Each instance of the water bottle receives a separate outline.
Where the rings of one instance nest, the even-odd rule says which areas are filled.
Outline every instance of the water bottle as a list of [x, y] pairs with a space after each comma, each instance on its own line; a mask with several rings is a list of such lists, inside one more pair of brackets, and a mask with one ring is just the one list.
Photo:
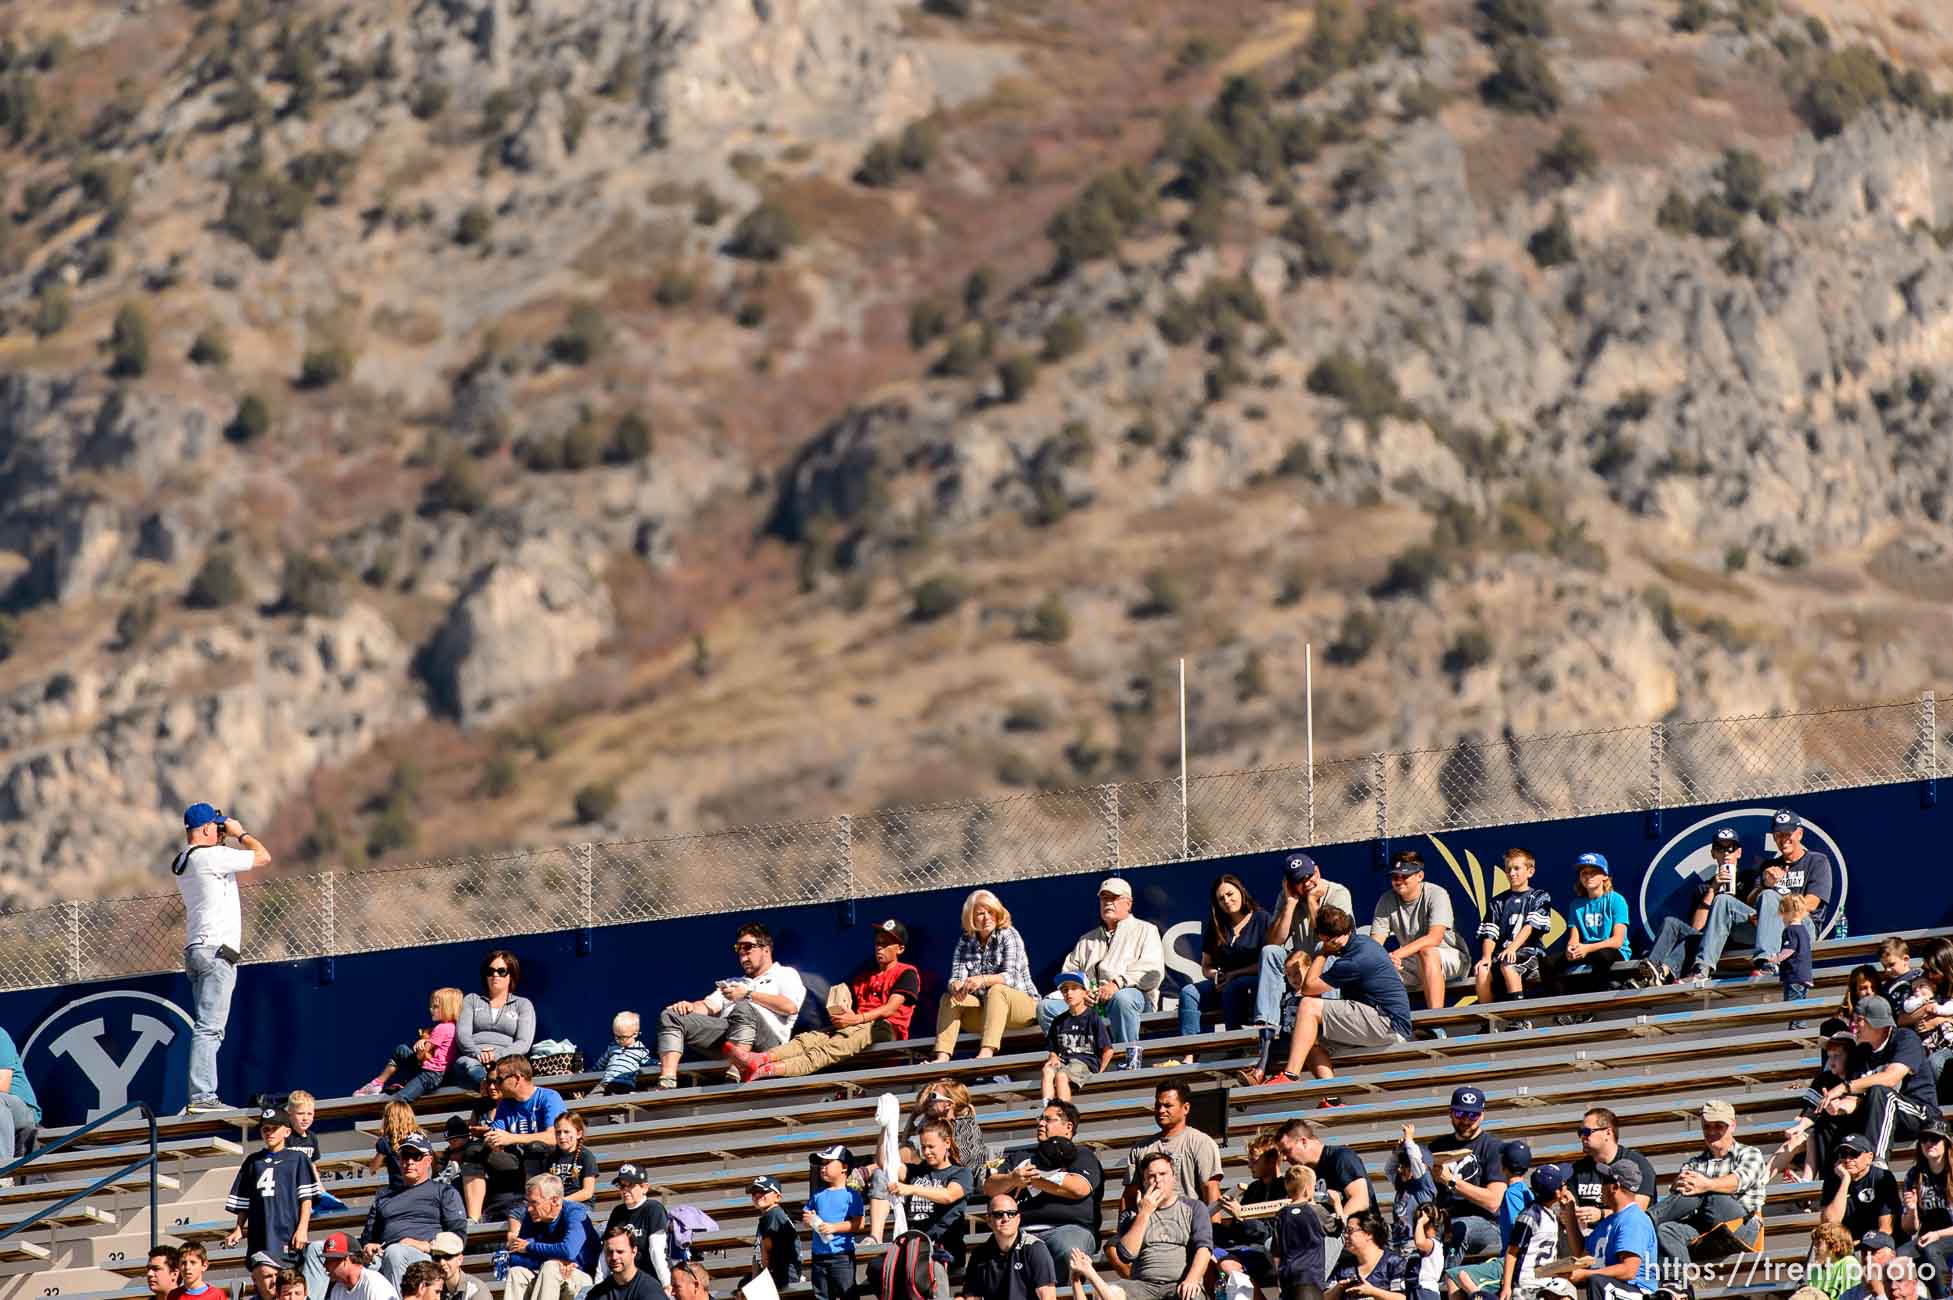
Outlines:
[[497, 1281], [505, 1281], [509, 1270], [510, 1262], [510, 1251], [505, 1247], [500, 1247], [493, 1254], [493, 1268], [494, 1276]]
[[1841, 908], [1837, 914], [1836, 925], [1831, 937], [1837, 939], [1843, 939], [1849, 937], [1849, 933], [1846, 914]]

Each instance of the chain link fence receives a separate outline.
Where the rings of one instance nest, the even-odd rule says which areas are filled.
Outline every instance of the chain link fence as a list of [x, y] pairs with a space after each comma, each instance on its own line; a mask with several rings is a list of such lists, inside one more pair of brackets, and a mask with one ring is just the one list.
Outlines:
[[[1295, 847], [1791, 794], [1937, 777], [1940, 734], [1934, 695], [1916, 701], [1526, 738], [1468, 739], [1450, 748], [1363, 756], [1261, 769], [1023, 794], [992, 800], [896, 809], [818, 821], [633, 841], [574, 845], [362, 871], [276, 877], [241, 888], [248, 960], [268, 962], [1100, 871]], [[180, 969], [183, 919], [180, 899], [173, 893], [0, 913], [0, 991]]]

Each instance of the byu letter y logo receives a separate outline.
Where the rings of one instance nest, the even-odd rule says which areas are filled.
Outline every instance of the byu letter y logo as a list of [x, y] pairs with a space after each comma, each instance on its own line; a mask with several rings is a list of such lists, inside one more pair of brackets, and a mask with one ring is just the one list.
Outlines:
[[65, 1031], [49, 1043], [49, 1050], [55, 1054], [70, 1057], [98, 1089], [98, 1105], [88, 1112], [86, 1118], [92, 1120], [127, 1104], [130, 1083], [156, 1046], [169, 1044], [175, 1037], [175, 1031], [153, 1016], [137, 1013], [130, 1017], [136, 1040], [120, 1063], [111, 1057], [101, 1041], [106, 1033], [106, 1022], [99, 1018], [81, 1023]]

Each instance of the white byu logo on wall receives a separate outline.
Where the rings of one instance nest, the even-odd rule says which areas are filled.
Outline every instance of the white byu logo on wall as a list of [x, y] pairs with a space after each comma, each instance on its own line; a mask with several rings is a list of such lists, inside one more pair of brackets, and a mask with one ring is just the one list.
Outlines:
[[23, 1067], [45, 1103], [65, 1099], [68, 1113], [53, 1113], [63, 1108], [49, 1105], [49, 1124], [72, 1124], [95, 1119], [135, 1100], [147, 1100], [159, 1114], [172, 1113], [181, 1106], [193, 1019], [183, 1008], [158, 995], [132, 990], [114, 990], [93, 994], [67, 1004], [42, 1021], [22, 1048]]
[[[1715, 870], [1709, 847], [1715, 830], [1727, 825], [1736, 829], [1742, 840], [1744, 870], [1753, 870], [1764, 857], [1775, 855], [1775, 846], [1769, 835], [1776, 807], [1744, 807], [1700, 819], [1673, 836], [1652, 859], [1641, 880], [1639, 913], [1645, 931], [1651, 939], [1659, 932], [1662, 918], [1671, 914], [1686, 916], [1696, 880], [1708, 878]], [[1821, 939], [1829, 935], [1846, 904], [1848, 889], [1848, 868], [1838, 839], [1807, 817], [1802, 817], [1805, 850], [1826, 853], [1835, 868], [1835, 894]]]

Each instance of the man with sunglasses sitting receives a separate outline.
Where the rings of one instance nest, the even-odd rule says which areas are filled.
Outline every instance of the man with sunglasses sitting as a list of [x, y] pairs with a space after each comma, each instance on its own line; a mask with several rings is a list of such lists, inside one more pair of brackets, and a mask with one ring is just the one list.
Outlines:
[[430, 1244], [429, 1256], [441, 1274], [442, 1300], [489, 1300], [488, 1290], [480, 1281], [465, 1274], [462, 1269], [465, 1259], [465, 1240], [459, 1233], [446, 1231], [436, 1234]]
[[1046, 1244], [1021, 1231], [1022, 1220], [1017, 1199], [1007, 1192], [988, 1197], [987, 1221], [992, 1237], [971, 1252], [960, 1294], [968, 1300], [1056, 1300], [1056, 1269]]
[[1653, 1211], [1656, 1182], [1654, 1167], [1642, 1153], [1620, 1144], [1617, 1118], [1611, 1110], [1597, 1106], [1584, 1113], [1578, 1133], [1583, 1155], [1573, 1163], [1567, 1185], [1572, 1197], [1562, 1206], [1561, 1219], [1570, 1241], [1582, 1241], [1608, 1212], [1601, 1170], [1620, 1162], [1634, 1163], [1641, 1174], [1638, 1190], [1630, 1195], [1643, 1210]]
[[[741, 971], [740, 976], [718, 981], [714, 990], [700, 1000], [675, 1002], [663, 1010], [657, 1039], [660, 1058], [659, 1089], [677, 1088], [677, 1067], [686, 1047], [736, 1058], [738, 1049], [759, 1054], [788, 1041], [807, 992], [798, 970], [774, 961], [771, 935], [763, 925], [749, 922], [736, 932], [733, 949]], [[736, 1065], [727, 1067], [731, 1082], [742, 1081]]]
[[463, 1199], [470, 1221], [506, 1217], [522, 1203], [529, 1177], [547, 1170], [555, 1154], [554, 1124], [567, 1110], [561, 1096], [552, 1089], [534, 1084], [532, 1064], [525, 1055], [497, 1059], [490, 1079], [500, 1096], [483, 1136], [464, 1147], [461, 1178]]
[[414, 1131], [401, 1140], [397, 1151], [403, 1185], [399, 1190], [380, 1193], [369, 1210], [360, 1241], [368, 1265], [376, 1264], [381, 1275], [398, 1289], [408, 1264], [431, 1259], [435, 1239], [442, 1233], [462, 1234], [466, 1229], [466, 1215], [460, 1195], [451, 1184], [432, 1178], [433, 1148], [426, 1134]]

